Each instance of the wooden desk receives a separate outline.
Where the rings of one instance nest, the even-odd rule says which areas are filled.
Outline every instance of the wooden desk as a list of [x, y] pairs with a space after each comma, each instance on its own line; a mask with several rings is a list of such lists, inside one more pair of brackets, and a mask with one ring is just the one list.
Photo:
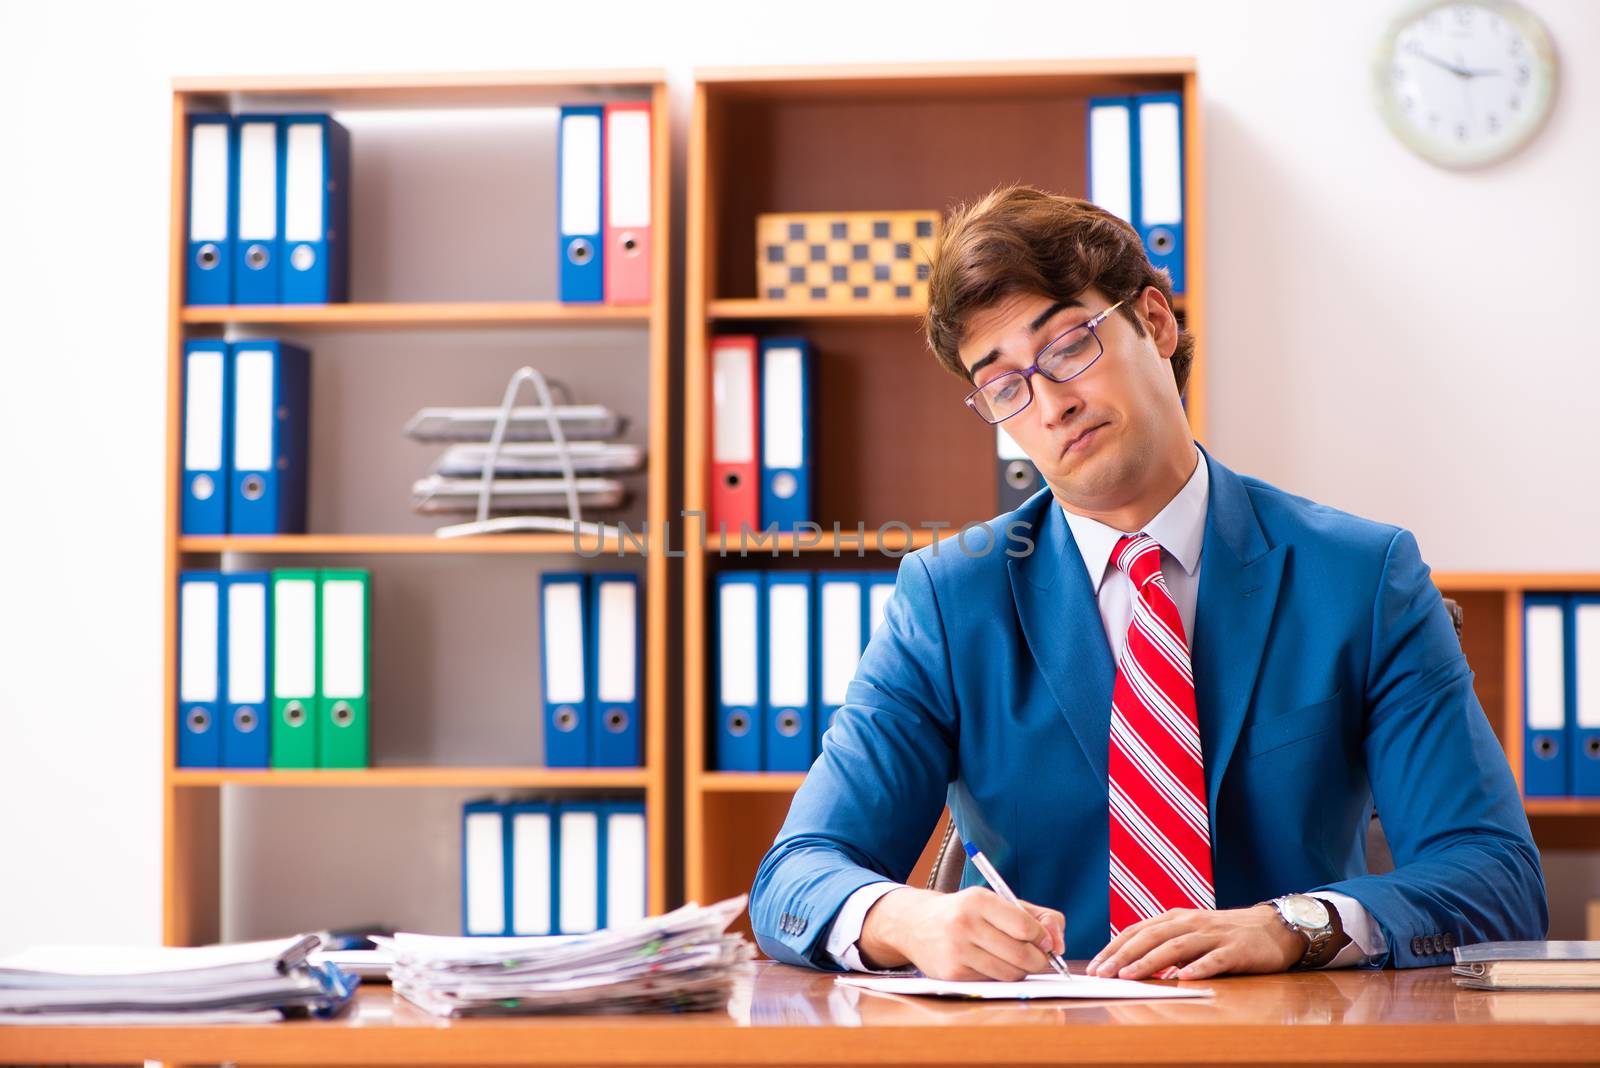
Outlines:
[[1211, 980], [1215, 999], [1165, 1002], [953, 1002], [880, 995], [835, 986], [829, 975], [763, 962], [740, 988], [726, 1012], [627, 1018], [582, 1017], [447, 1021], [430, 1018], [376, 983], [362, 989], [355, 1009], [343, 1019], [237, 1027], [0, 1027], [0, 1063], [135, 1063], [148, 1059], [184, 1064], [234, 1062], [243, 1065], [881, 1065], [1182, 1064], [1591, 1064], [1600, 1061], [1600, 993], [1477, 992], [1457, 989], [1445, 968], [1378, 972], [1337, 971]]

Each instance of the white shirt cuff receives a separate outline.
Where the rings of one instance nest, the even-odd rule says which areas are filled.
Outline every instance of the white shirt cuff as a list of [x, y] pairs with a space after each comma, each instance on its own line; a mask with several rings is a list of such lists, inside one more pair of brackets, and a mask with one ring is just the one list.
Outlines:
[[[891, 891], [901, 888], [904, 884], [888, 881], [868, 883], [859, 888], [848, 898], [837, 914], [825, 946], [826, 952], [841, 966], [851, 971], [878, 972], [863, 963], [858, 945], [867, 913], [878, 900]], [[878, 974], [892, 974], [905, 968], [886, 970]]]
[[1336, 968], [1364, 965], [1382, 956], [1387, 950], [1387, 942], [1381, 930], [1364, 906], [1350, 896], [1330, 891], [1319, 891], [1313, 895], [1331, 903], [1338, 912], [1344, 931], [1350, 940], [1325, 967]]

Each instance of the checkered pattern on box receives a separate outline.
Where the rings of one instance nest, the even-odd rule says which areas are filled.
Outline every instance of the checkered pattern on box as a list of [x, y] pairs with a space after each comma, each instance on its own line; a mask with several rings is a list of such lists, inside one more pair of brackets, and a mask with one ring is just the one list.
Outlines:
[[938, 212], [832, 213], [766, 214], [757, 216], [757, 292], [762, 299], [851, 303], [861, 302], [927, 301], [928, 258], [939, 223]]

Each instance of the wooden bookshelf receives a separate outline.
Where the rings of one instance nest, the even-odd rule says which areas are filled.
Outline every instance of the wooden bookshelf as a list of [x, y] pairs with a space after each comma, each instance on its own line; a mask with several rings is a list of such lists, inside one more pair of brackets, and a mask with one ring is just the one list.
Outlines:
[[[531, 564], [524, 590], [489, 588], [496, 599], [530, 594], [541, 567], [589, 569], [567, 534], [521, 534], [441, 540], [427, 531], [450, 520], [409, 516], [404, 483], [388, 471], [381, 494], [398, 502], [375, 519], [359, 504], [339, 509], [364, 479], [360, 461], [407, 447], [390, 412], [374, 417], [390, 438], [362, 438], [366, 423], [344, 431], [338, 417], [359, 411], [368, 381], [390, 388], [373, 392], [373, 405], [390, 404], [416, 368], [431, 368], [423, 393], [479, 360], [468, 403], [495, 405], [511, 369], [542, 357], [541, 339], [605, 337], [632, 369], [637, 407], [630, 412], [648, 456], [635, 517], [658, 531], [667, 523], [672, 434], [671, 367], [670, 107], [665, 73], [652, 70], [182, 78], [173, 82], [169, 252], [164, 649], [164, 769], [163, 938], [168, 945], [198, 944], [220, 937], [225, 899], [222, 868], [225, 792], [245, 790], [250, 797], [291, 795], [295, 788], [444, 790], [621, 792], [643, 797], [647, 816], [648, 906], [655, 913], [670, 906], [668, 707], [669, 556], [631, 551], [620, 561], [613, 541], [593, 564], [602, 569], [632, 568], [643, 576], [644, 766], [636, 769], [562, 769], [382, 760], [385, 708], [375, 699], [371, 711], [376, 767], [342, 770], [181, 769], [176, 767], [177, 575], [186, 568], [275, 565], [317, 566], [319, 557], [374, 556], [374, 679], [384, 672], [384, 632], [400, 632], [420, 606], [385, 604], [383, 579], [386, 568], [443, 569], [444, 581], [516, 565], [516, 554], [552, 558]], [[422, 187], [385, 188], [386, 202], [353, 226], [352, 303], [332, 305], [185, 307], [183, 301], [186, 253], [187, 115], [194, 112], [333, 111], [337, 113], [422, 112], [436, 118], [453, 109], [499, 109], [495, 115], [619, 98], [653, 103], [652, 294], [647, 307], [565, 305], [554, 299], [553, 272], [545, 292], [428, 295], [394, 282], [383, 269], [393, 231], [413, 223], [405, 209], [386, 219], [381, 212]], [[296, 337], [310, 331], [313, 354], [312, 526], [309, 534], [272, 537], [185, 537], [180, 532], [183, 345], [189, 336], [235, 335]], [[481, 246], [512, 262], [547, 250], [549, 273], [557, 260], [552, 193], [550, 210], [519, 233], [476, 233], [463, 254], [475, 255]], [[431, 708], [406, 743], [424, 747], [432, 733], [473, 722], [447, 703]], [[352, 211], [363, 210], [364, 133], [352, 129]], [[367, 165], [408, 181], [391, 152], [412, 133], [387, 129], [380, 147], [392, 155]], [[326, 394], [317, 376], [324, 345], [345, 376]], [[424, 227], [406, 233], [413, 251], [446, 231]], [[539, 713], [539, 694], [524, 697], [530, 739]], [[463, 215], [460, 204], [427, 203], [454, 223]], [[557, 162], [549, 157], [527, 166], [545, 167], [552, 186]], [[472, 207], [480, 214], [500, 209], [479, 197]], [[426, 124], [417, 137], [439, 137], [441, 126]], [[356, 347], [365, 330], [376, 334], [368, 349]], [[453, 402], [418, 396], [412, 406]], [[357, 900], [340, 903], [356, 915], [365, 907]], [[460, 882], [455, 870], [431, 883]], [[597, 375], [620, 377], [600, 360]]]
[[[940, 371], [920, 333], [921, 303], [830, 306], [758, 299], [755, 281], [755, 216], [782, 211], [949, 209], [1007, 182], [1022, 181], [1078, 196], [1087, 194], [1086, 123], [1091, 95], [1181, 90], [1185, 103], [1187, 290], [1179, 305], [1198, 342], [1186, 407], [1198, 437], [1206, 431], [1204, 162], [1196, 68], [1189, 58], [698, 71], [692, 104], [688, 154], [684, 417], [685, 508], [703, 511], [708, 503], [709, 346], [716, 333], [804, 334], [815, 355], [815, 519], [824, 533], [782, 537], [776, 552], [754, 548], [741, 558], [735, 534], [724, 556], [716, 531], [690, 541], [704, 547], [683, 560], [685, 897], [705, 901], [748, 890], [803, 774], [725, 774], [708, 770], [707, 713], [714, 696], [710, 673], [715, 626], [707, 591], [722, 568], [894, 568], [905, 550], [932, 544], [936, 534], [921, 523], [948, 523], [939, 537], [995, 515], [994, 431], [961, 407], [962, 385]], [[894, 398], [892, 416], [869, 403], [873, 396]], [[911, 525], [909, 540], [893, 521]]]

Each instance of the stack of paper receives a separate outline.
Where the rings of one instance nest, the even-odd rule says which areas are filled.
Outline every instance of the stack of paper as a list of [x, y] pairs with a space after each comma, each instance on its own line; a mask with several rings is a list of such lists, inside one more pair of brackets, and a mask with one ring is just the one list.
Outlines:
[[333, 1016], [348, 1004], [358, 980], [331, 965], [313, 965], [307, 958], [320, 942], [314, 935], [280, 940], [199, 947], [138, 948], [77, 946], [35, 948], [0, 960], [0, 1022], [63, 1024], [110, 1022], [196, 1022], [276, 1020], [293, 1015]]
[[1600, 989], [1600, 941], [1498, 941], [1455, 947], [1452, 972], [1459, 986], [1479, 989]]
[[725, 1007], [737, 978], [747, 973], [754, 949], [742, 935], [728, 935], [726, 928], [745, 908], [745, 895], [705, 907], [691, 904], [661, 916], [584, 935], [562, 936], [456, 938], [400, 933], [392, 939], [374, 938], [397, 959], [391, 975], [394, 990], [426, 1011], [437, 1016], [513, 1015], [543, 1013], [624, 1013], [703, 1010]]
[[[543, 408], [514, 407], [509, 414], [504, 440], [494, 458], [490, 509], [492, 514], [567, 513], [568, 507], [563, 476], [562, 451], [571, 464], [582, 509], [615, 509], [627, 503], [627, 492], [623, 483], [606, 475], [635, 472], [643, 466], [644, 454], [638, 446], [609, 440], [623, 431], [627, 422], [604, 405], [556, 405], [552, 415], [567, 440], [561, 445], [552, 440], [551, 417]], [[426, 408], [419, 410], [404, 429], [408, 436], [421, 441], [455, 443], [434, 463], [432, 473], [412, 484], [413, 509], [423, 514], [472, 513], [478, 506], [493, 428], [502, 409], [484, 408]]]

